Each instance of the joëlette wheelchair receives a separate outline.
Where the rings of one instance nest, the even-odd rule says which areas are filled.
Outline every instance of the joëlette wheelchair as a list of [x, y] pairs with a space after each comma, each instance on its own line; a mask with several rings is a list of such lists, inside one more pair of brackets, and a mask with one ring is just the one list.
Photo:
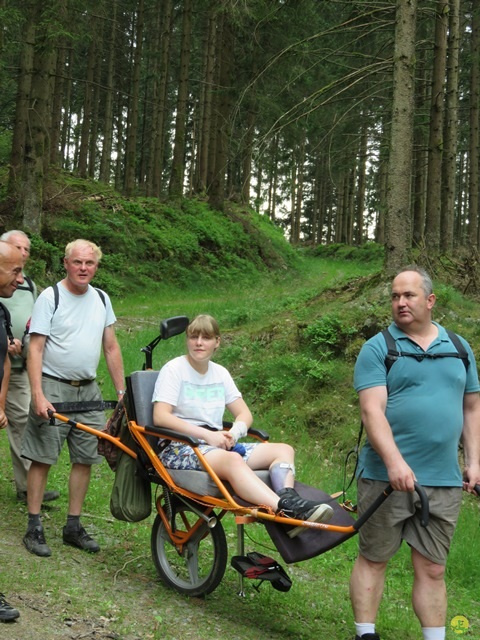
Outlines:
[[[158, 489], [155, 501], [156, 513], [151, 534], [151, 550], [154, 563], [162, 582], [182, 594], [199, 597], [211, 593], [220, 583], [226, 570], [228, 557], [227, 542], [222, 520], [227, 513], [234, 513], [237, 530], [237, 558], [244, 558], [245, 544], [244, 525], [255, 522], [264, 524], [274, 544], [285, 562], [291, 563], [309, 559], [335, 547], [356, 534], [362, 525], [393, 491], [391, 487], [381, 494], [360, 518], [356, 518], [339, 504], [335, 497], [297, 481], [295, 487], [302, 497], [330, 503], [334, 510], [334, 516], [329, 523], [306, 522], [277, 515], [260, 506], [246, 503], [233, 493], [232, 488], [217, 476], [198, 447], [198, 439], [153, 425], [151, 400], [158, 371], [152, 370], [152, 352], [159, 342], [185, 332], [189, 318], [178, 316], [160, 322], [160, 335], [144, 348], [145, 362], [143, 370], [131, 373], [126, 380], [127, 395], [126, 400], [128, 429], [136, 446], [128, 447], [119, 437], [94, 430], [59, 413], [52, 413], [53, 418], [108, 440], [141, 463], [143, 471]], [[158, 458], [158, 444], [161, 439], [180, 441], [190, 445], [199, 458], [203, 471], [166, 469]], [[428, 522], [428, 500], [423, 489], [416, 486], [424, 527]], [[264, 442], [268, 440], [268, 433], [251, 428], [248, 436]], [[302, 525], [306, 530], [291, 540], [287, 534], [288, 527]], [[239, 594], [244, 595], [243, 574], [239, 574]], [[256, 472], [269, 485], [269, 471]], [[223, 423], [227, 430], [232, 423]], [[257, 572], [258, 578], [262, 581], [261, 572]]]

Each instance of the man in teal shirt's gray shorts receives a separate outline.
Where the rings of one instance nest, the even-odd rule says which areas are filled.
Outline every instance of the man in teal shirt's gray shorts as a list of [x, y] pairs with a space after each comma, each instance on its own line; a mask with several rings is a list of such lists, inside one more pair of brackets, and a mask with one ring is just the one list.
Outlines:
[[[444, 328], [431, 320], [435, 301], [431, 280], [426, 272], [416, 267], [409, 267], [399, 273], [392, 283], [392, 324], [389, 328], [399, 354], [387, 372], [387, 344], [381, 332], [365, 343], [355, 365], [354, 385], [359, 397], [362, 419], [368, 439], [360, 454], [358, 469], [358, 506], [360, 515], [389, 483], [395, 490], [359, 531], [359, 554], [352, 571], [350, 592], [356, 627], [356, 640], [379, 640], [375, 620], [382, 596], [387, 565], [404, 540], [410, 545], [414, 571], [413, 606], [421, 625], [424, 640], [444, 640], [447, 601], [444, 579], [446, 562], [460, 507], [462, 488], [471, 492], [480, 479], [480, 388], [474, 355], [467, 341], [460, 339], [469, 361], [465, 364]], [[414, 491], [414, 482], [423, 486], [429, 499], [430, 521], [426, 529], [420, 525], [418, 497]], [[458, 446], [462, 438], [465, 455], [465, 468], [462, 476], [458, 460]]]

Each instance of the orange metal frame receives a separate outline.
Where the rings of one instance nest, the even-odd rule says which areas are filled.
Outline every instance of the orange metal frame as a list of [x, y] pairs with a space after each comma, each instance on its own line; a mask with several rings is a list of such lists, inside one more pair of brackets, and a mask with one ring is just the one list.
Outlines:
[[[153, 467], [162, 481], [172, 492], [180, 495], [202, 506], [205, 510], [204, 515], [208, 517], [215, 508], [223, 510], [217, 517], [221, 518], [229, 511], [235, 513], [239, 520], [244, 518], [249, 521], [269, 521], [292, 526], [303, 526], [307, 528], [332, 531], [348, 535], [356, 533], [356, 527], [352, 525], [348, 526], [342, 526], [319, 522], [312, 522], [283, 517], [267, 511], [261, 505], [253, 506], [247, 506], [238, 504], [225, 485], [212, 468], [203, 454], [196, 446], [192, 446], [203, 468], [209, 475], [221, 493], [223, 497], [205, 496], [197, 494], [177, 485], [159, 459], [149, 442], [147, 436], [159, 437], [157, 432], [149, 431], [148, 427], [139, 426], [133, 421], [129, 421], [128, 426], [131, 434], [134, 439], [147, 455]], [[136, 453], [121, 442], [119, 438], [92, 428], [82, 423], [74, 421], [59, 413], [53, 413], [52, 417], [62, 422], [78, 428], [97, 437], [109, 440], [133, 458], [137, 457]], [[167, 517], [160, 503], [162, 496], [158, 497], [156, 507], [158, 512], [171, 536], [172, 542], [178, 545], [186, 542], [183, 535], [172, 531]], [[168, 435], [162, 431], [161, 437], [168, 439]], [[200, 522], [188, 533], [193, 534]], [[175, 440], [179, 439], [176, 433]]]

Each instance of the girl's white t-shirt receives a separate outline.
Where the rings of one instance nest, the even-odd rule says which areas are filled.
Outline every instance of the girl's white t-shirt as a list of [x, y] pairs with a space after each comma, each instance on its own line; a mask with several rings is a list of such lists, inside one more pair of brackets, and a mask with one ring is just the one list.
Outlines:
[[196, 426], [205, 425], [221, 430], [223, 426], [223, 416], [227, 405], [242, 397], [231, 376], [226, 368], [214, 362], [209, 362], [207, 372], [203, 375], [199, 373], [190, 365], [186, 356], [180, 356], [170, 361], [160, 370], [153, 393], [152, 402], [163, 402], [172, 405], [174, 415]]

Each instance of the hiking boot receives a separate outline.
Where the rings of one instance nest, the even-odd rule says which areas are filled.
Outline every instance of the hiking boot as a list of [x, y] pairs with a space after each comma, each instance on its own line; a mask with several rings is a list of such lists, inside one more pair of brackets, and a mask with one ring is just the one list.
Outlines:
[[354, 640], [380, 640], [380, 636], [376, 633], [367, 633], [360, 636], [356, 635]]
[[0, 593], [0, 621], [9, 621], [14, 620], [20, 616], [19, 611], [12, 607], [6, 600], [4, 594]]
[[[311, 522], [328, 522], [332, 517], [334, 512], [332, 507], [328, 504], [320, 503], [302, 498], [293, 488], [285, 488], [277, 492], [280, 498], [277, 509], [277, 513], [282, 511], [285, 517], [288, 517]], [[301, 526], [297, 526], [287, 531], [287, 535], [292, 539], [307, 529]]]
[[44, 534], [43, 527], [39, 526], [27, 531], [23, 539], [23, 542], [28, 551], [38, 556], [43, 557], [47, 557], [51, 555], [51, 551], [46, 542]]
[[86, 530], [82, 527], [72, 530], [68, 530], [65, 526], [63, 529], [63, 542], [66, 544], [77, 547], [83, 550], [94, 553], [98, 552], [100, 548], [99, 544], [90, 536], [87, 534]]
[[[43, 496], [42, 503], [56, 500], [60, 497], [60, 493], [57, 491], [46, 491]], [[26, 504], [27, 502], [27, 491], [17, 491], [17, 501]]]

